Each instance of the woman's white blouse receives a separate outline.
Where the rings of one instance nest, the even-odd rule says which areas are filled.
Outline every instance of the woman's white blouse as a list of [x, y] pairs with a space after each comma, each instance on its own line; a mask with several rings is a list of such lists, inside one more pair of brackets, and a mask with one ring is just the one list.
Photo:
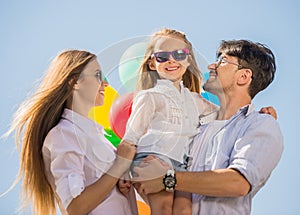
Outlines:
[[[72, 200], [79, 195], [88, 186], [100, 178], [111, 166], [116, 156], [114, 147], [105, 139], [103, 127], [95, 122], [76, 113], [66, 108], [60, 121], [48, 134], [45, 139], [42, 151], [46, 170], [47, 177], [52, 187], [55, 191], [62, 214], [66, 213], [66, 209]], [[125, 214], [123, 215], [132, 214], [130, 207], [129, 200], [116, 189], [116, 186], [102, 203], [89, 214]]]

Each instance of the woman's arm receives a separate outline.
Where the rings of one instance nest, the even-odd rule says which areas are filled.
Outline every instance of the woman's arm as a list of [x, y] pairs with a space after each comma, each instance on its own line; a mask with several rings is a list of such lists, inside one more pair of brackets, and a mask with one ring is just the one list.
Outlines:
[[106, 173], [99, 179], [96, 182], [85, 188], [83, 192], [78, 196], [72, 200], [67, 209], [68, 213], [73, 215], [77, 215], [86, 214], [98, 206], [102, 202], [115, 186], [119, 179], [129, 168], [132, 160], [136, 152], [136, 147], [132, 144], [125, 142], [123, 142], [118, 145], [117, 150], [117, 157], [112, 166], [107, 173]]

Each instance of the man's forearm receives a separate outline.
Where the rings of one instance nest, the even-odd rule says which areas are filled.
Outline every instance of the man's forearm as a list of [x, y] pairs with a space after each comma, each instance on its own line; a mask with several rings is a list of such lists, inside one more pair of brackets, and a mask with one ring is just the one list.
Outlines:
[[183, 191], [193, 193], [209, 196], [221, 196], [225, 197], [226, 196], [231, 197], [242, 196], [246, 195], [249, 191], [251, 187], [247, 180], [237, 171], [232, 169], [222, 169], [218, 170], [201, 172], [176, 172], [177, 184], [175, 190]]

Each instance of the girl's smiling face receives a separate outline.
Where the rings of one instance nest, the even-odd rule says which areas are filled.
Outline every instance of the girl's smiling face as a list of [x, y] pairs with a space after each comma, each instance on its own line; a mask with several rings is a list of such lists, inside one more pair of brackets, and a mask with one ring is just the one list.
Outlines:
[[[186, 71], [186, 70], [189, 65], [188, 58], [188, 54], [187, 57], [183, 60], [177, 61], [172, 57], [174, 56], [170, 55], [168, 60], [164, 62], [157, 62], [157, 61], [154, 56], [150, 59], [149, 65], [150, 69], [155, 70], [157, 71], [161, 79], [167, 79], [172, 81], [175, 82], [181, 81], [182, 77]], [[171, 52], [175, 50], [181, 50], [186, 49], [186, 45], [182, 40], [174, 38], [175, 37], [163, 37], [159, 39], [154, 47], [154, 53], [159, 52], [165, 51], [166, 52]]]

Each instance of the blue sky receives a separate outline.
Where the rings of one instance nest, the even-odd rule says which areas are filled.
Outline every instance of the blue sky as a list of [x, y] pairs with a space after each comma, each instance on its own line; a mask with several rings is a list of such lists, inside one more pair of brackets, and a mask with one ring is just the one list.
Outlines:
[[[297, 108], [299, 97], [296, 87], [300, 76], [298, 69], [299, 56], [300, 20], [300, 1], [294, 0], [281, 1], [277, 0], [263, 0], [241, 1], [235, 0], [219, 1], [215, 0], [205, 1], [163, 1], [159, 0], [145, 1], [99, 1], [95, 0], [75, 1], [68, 0], [36, 1], [29, 0], [25, 1], [0, 1], [0, 63], [1, 73], [0, 96], [1, 100], [0, 113], [0, 134], [4, 133], [8, 128], [12, 116], [17, 107], [24, 99], [47, 68], [52, 58], [59, 52], [68, 48], [84, 49], [96, 53], [104, 53], [103, 58], [114, 59], [118, 62], [120, 52], [114, 53], [106, 50], [129, 39], [148, 35], [163, 27], [174, 28], [185, 32], [194, 46], [209, 63], [215, 60], [215, 51], [222, 39], [248, 39], [266, 44], [272, 49], [275, 54], [277, 62], [277, 73], [274, 82], [264, 91], [257, 95], [254, 101], [257, 108], [264, 106], [271, 105], [275, 107], [278, 113], [278, 118], [284, 137], [285, 147], [282, 159], [264, 188], [256, 196], [253, 203], [252, 215], [270, 214], [275, 215], [287, 214], [291, 215], [300, 213], [300, 206], [297, 194], [300, 190], [298, 184], [299, 179], [300, 147], [296, 142], [298, 129], [296, 123], [299, 119]], [[11, 184], [18, 172], [18, 154], [14, 147], [13, 138], [0, 139], [0, 193], [4, 192]], [[19, 185], [0, 200], [0, 214], [14, 214], [19, 204]], [[205, 64], [200, 66], [205, 69]]]

